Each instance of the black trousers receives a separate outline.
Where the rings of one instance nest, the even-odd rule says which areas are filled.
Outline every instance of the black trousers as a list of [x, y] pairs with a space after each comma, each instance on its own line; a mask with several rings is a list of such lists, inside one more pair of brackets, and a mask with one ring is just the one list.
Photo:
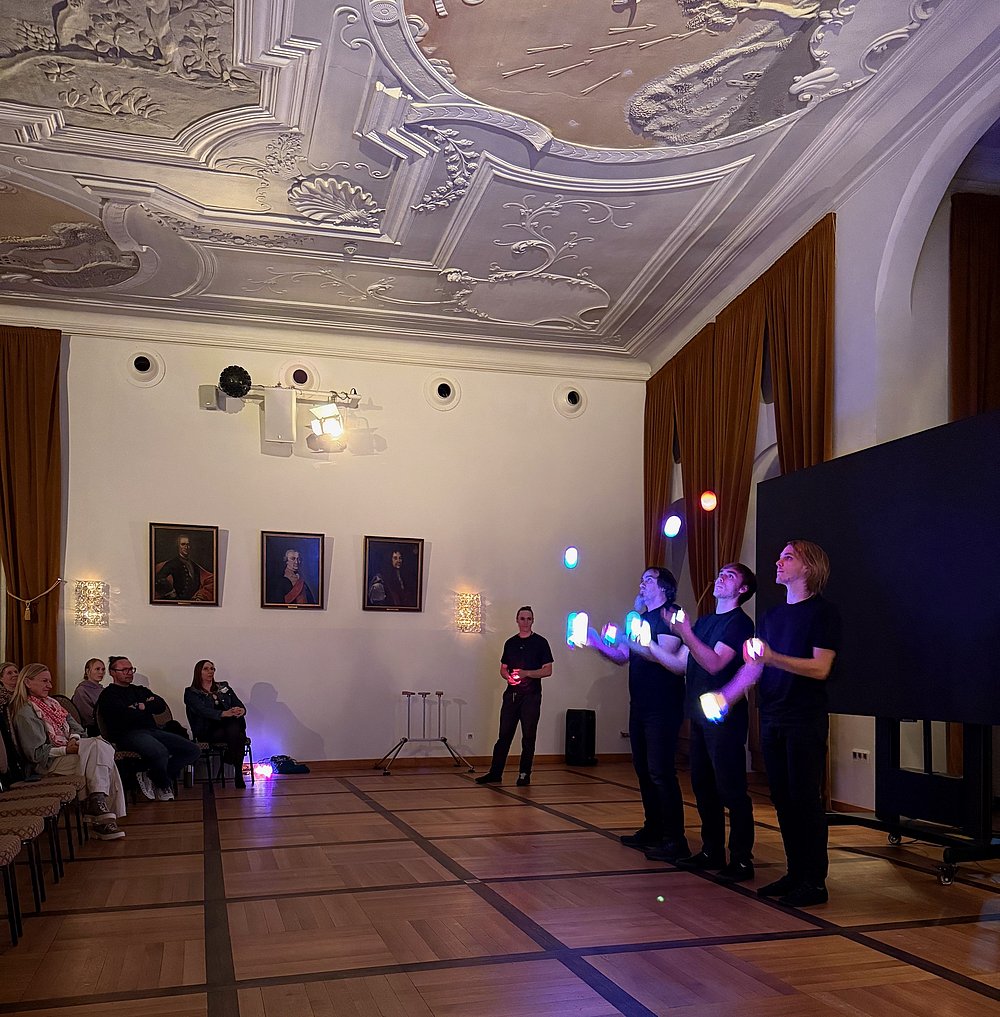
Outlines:
[[238, 768], [242, 766], [245, 753], [246, 725], [245, 717], [227, 717], [214, 724], [203, 732], [204, 736], [199, 740], [216, 743], [225, 742], [227, 747], [224, 756], [224, 761]]
[[748, 731], [748, 714], [745, 708], [731, 712], [723, 724], [715, 725], [693, 720], [690, 725], [690, 763], [692, 787], [700, 817], [703, 850], [714, 858], [722, 858], [725, 854], [725, 810], [729, 811], [729, 853], [731, 861], [747, 862], [751, 860], [755, 834], [752, 805], [747, 786], [745, 745]]
[[535, 748], [536, 734], [541, 708], [541, 692], [527, 692], [508, 686], [503, 695], [500, 717], [498, 738], [494, 746], [490, 772], [499, 775], [503, 773], [512, 742], [519, 722], [521, 726], [521, 751], [519, 773], [531, 774]]
[[828, 824], [822, 791], [825, 766], [828, 729], [828, 715], [810, 721], [791, 723], [762, 718], [762, 747], [772, 800], [775, 806], [785, 851], [789, 876], [812, 885], [823, 885], [828, 869]]
[[685, 839], [683, 802], [677, 776], [675, 762], [678, 736], [683, 716], [682, 702], [678, 702], [676, 708], [653, 710], [630, 706], [629, 731], [633, 762], [639, 785], [644, 811], [644, 827], [650, 834], [663, 840], [676, 841]]

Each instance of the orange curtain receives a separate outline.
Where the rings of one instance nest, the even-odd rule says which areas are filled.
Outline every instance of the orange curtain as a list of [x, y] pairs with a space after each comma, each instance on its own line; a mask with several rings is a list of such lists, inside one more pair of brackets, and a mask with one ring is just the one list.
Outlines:
[[717, 318], [715, 333], [715, 388], [713, 430], [715, 448], [714, 489], [720, 498], [717, 513], [718, 539], [717, 557], [711, 575], [723, 564], [739, 559], [746, 526], [761, 397], [761, 381], [765, 328], [764, 298], [760, 286], [754, 286], [731, 303]]
[[[0, 555], [9, 593], [22, 600], [7, 596], [5, 657], [23, 666], [33, 662], [47, 663], [57, 675], [57, 634], [61, 596], [60, 583], [48, 595], [40, 596], [59, 579], [62, 518], [60, 407], [60, 365], [61, 335], [58, 331], [0, 326], [0, 390], [3, 394], [0, 421]], [[23, 601], [34, 599], [27, 614]]]
[[670, 500], [670, 487], [674, 464], [675, 422], [674, 395], [674, 368], [669, 363], [647, 382], [644, 418], [644, 496], [646, 564], [656, 564], [666, 561], [667, 540], [662, 531], [664, 511]]
[[774, 396], [780, 470], [785, 474], [828, 460], [832, 453], [832, 393], [833, 309], [835, 289], [835, 217], [830, 213], [787, 252], [759, 281], [764, 297]]
[[706, 327], [678, 353], [672, 362], [675, 366], [675, 406], [683, 481], [689, 565], [692, 587], [700, 603], [715, 572], [715, 513], [704, 513], [699, 503], [701, 493], [715, 484], [715, 452], [713, 431], [715, 396], [715, 328], [714, 324]]
[[951, 206], [949, 329], [950, 416], [954, 420], [1000, 408], [1000, 195], [970, 194], [954, 194]]

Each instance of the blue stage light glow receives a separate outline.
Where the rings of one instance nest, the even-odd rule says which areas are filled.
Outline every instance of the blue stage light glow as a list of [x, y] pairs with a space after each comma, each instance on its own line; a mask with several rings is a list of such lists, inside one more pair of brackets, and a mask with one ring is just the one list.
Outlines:
[[682, 527], [682, 521], [680, 517], [674, 514], [667, 517], [664, 523], [663, 530], [664, 535], [669, 538], [673, 538], [678, 535]]
[[565, 567], [571, 570], [577, 567], [579, 560], [579, 552], [577, 547], [573, 546], [570, 546], [565, 549], [563, 559]]

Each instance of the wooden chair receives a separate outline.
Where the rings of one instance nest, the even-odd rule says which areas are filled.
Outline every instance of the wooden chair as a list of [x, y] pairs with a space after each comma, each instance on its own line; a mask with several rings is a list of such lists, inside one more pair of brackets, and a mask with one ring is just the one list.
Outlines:
[[26, 814], [5, 818], [0, 817], [0, 836], [16, 836], [26, 852], [31, 880], [35, 914], [39, 914], [46, 895], [39, 843], [45, 829], [44, 819], [40, 816]]
[[12, 945], [16, 946], [19, 938], [23, 933], [23, 924], [17, 885], [15, 862], [20, 853], [22, 844], [20, 838], [14, 835], [4, 834], [0, 836], [0, 869], [2, 873], [8, 920]]

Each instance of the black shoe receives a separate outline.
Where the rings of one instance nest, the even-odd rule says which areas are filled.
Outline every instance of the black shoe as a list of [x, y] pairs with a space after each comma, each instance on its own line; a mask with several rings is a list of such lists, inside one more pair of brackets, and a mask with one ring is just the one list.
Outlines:
[[520, 773], [516, 781], [516, 787], [523, 787], [530, 786], [530, 774]]
[[629, 835], [621, 835], [619, 839], [623, 846], [639, 850], [644, 850], [660, 844], [662, 837], [654, 834], [649, 831], [644, 827]]
[[767, 897], [780, 897], [789, 893], [798, 888], [801, 884], [799, 880], [786, 874], [777, 880], [758, 889], [757, 892], [758, 896]]
[[805, 908], [826, 904], [828, 900], [828, 893], [825, 885], [802, 884], [798, 887], [778, 898], [778, 903], [788, 907]]
[[695, 870], [721, 870], [725, 865], [725, 861], [724, 856], [720, 857], [712, 855], [703, 850], [695, 854], [677, 859], [677, 865], [684, 868]]
[[475, 783], [481, 785], [497, 783], [498, 785], [502, 780], [502, 775], [497, 775], [489, 772], [475, 779]]
[[754, 877], [754, 865], [750, 862], [732, 861], [727, 865], [722, 867], [718, 873], [719, 877], [725, 881], [735, 883], [749, 881]]
[[237, 789], [246, 789], [246, 782], [241, 774], [237, 774], [234, 779], [234, 787]]
[[656, 847], [648, 848], [644, 852], [647, 859], [653, 861], [660, 861], [675, 864], [682, 858], [690, 857], [689, 847], [685, 839], [666, 840]]

